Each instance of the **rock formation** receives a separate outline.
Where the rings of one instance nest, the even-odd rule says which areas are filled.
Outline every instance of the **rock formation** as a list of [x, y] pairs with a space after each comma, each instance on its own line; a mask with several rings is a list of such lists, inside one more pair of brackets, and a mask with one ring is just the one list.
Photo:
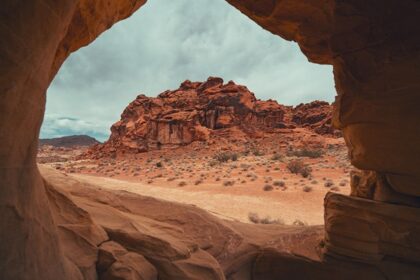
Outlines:
[[[195, 141], [207, 141], [213, 137], [214, 132], [225, 130], [224, 137], [234, 138], [238, 130], [249, 138], [259, 138], [264, 132], [275, 133], [281, 133], [280, 128], [306, 127], [320, 134], [327, 135], [337, 134], [337, 130], [331, 126], [332, 107], [328, 102], [316, 101], [309, 104], [301, 104], [295, 108], [281, 105], [272, 100], [264, 101], [258, 100], [245, 86], [237, 85], [231, 80], [226, 85], [221, 78], [210, 77], [206, 82], [196, 82], [184, 81], [178, 89], [172, 91], [168, 90], [153, 98], [140, 95], [125, 108], [120, 120], [111, 127], [112, 133], [108, 141], [102, 145], [96, 145], [87, 153], [87, 157], [99, 157], [128, 152], [134, 153], [189, 144]], [[235, 130], [228, 130], [231, 128], [238, 128]]]
[[44, 139], [40, 139], [39, 142], [40, 146], [45, 145], [56, 147], [78, 147], [89, 146], [100, 143], [96, 139], [87, 135], [74, 135], [70, 136], [66, 136], [57, 138]]
[[[419, 112], [420, 39], [419, 32], [420, 2], [415, 0], [376, 0], [368, 1], [302, 0], [227, 0], [264, 28], [289, 40], [296, 41], [311, 62], [333, 65], [337, 94], [332, 124], [341, 128], [348, 147], [352, 163], [360, 169], [376, 171], [394, 192], [413, 198], [420, 197], [420, 139]], [[71, 257], [68, 252], [81, 252], [66, 248], [70, 243], [58, 232], [65, 229], [53, 215], [53, 201], [48, 201], [44, 182], [38, 171], [35, 160], [38, 146], [39, 131], [45, 109], [46, 91], [56, 72], [69, 54], [88, 44], [117, 21], [127, 17], [144, 4], [146, 0], [90, 1], [85, 0], [41, 1], [17, 1], [7, 0], [1, 2], [0, 33], [2, 40], [0, 47], [0, 85], [2, 97], [0, 103], [0, 273], [1, 279], [79, 279], [90, 273], [96, 245], [104, 238], [102, 230], [93, 228], [95, 239], [85, 237], [79, 239], [92, 247], [80, 255]], [[282, 276], [325, 279], [326, 272], [331, 277], [330, 261], [347, 257], [360, 261], [351, 269], [363, 271], [359, 279], [381, 279], [390, 277], [375, 270], [374, 274], [363, 273], [366, 261], [380, 265], [399, 279], [416, 279], [418, 271], [403, 275], [401, 265], [418, 264], [418, 208], [356, 197], [348, 197], [332, 194], [326, 197], [326, 234], [324, 256], [329, 256], [319, 264], [285, 255], [266, 252], [259, 256], [252, 270], [256, 280]], [[90, 221], [84, 217], [85, 211], [75, 214], [74, 224]], [[198, 254], [196, 258], [205, 262], [199, 267], [209, 273], [213, 271], [206, 269], [207, 259]], [[83, 275], [71, 259], [83, 264]], [[189, 264], [181, 260], [179, 265], [193, 269]], [[353, 264], [349, 261], [339, 264], [347, 268]], [[69, 209], [61, 208], [63, 215]], [[73, 232], [69, 226], [68, 235]], [[349, 274], [342, 273], [342, 279]], [[162, 268], [172, 265], [167, 263]]]
[[307, 104], [300, 104], [292, 109], [292, 122], [299, 126], [306, 127], [310, 128], [317, 133], [323, 135], [330, 135], [341, 136], [341, 132], [332, 126], [332, 106], [328, 102], [320, 101], [314, 101]]

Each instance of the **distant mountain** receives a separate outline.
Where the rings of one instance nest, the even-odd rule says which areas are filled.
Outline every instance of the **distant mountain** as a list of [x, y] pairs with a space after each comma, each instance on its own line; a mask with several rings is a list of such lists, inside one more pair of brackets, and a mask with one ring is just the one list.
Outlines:
[[45, 139], [41, 139], [39, 140], [39, 144], [40, 146], [44, 145], [48, 145], [56, 147], [65, 147], [86, 146], [90, 146], [101, 143], [94, 138], [87, 135], [72, 135], [70, 136], [66, 136], [57, 138]]

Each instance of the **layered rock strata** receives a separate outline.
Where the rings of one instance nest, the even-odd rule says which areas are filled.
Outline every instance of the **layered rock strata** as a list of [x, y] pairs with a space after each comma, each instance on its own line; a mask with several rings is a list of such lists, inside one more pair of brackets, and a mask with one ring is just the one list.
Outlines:
[[90, 157], [112, 156], [118, 154], [144, 152], [157, 149], [187, 145], [195, 141], [209, 141], [216, 132], [223, 131], [233, 139], [238, 131], [250, 139], [261, 137], [265, 133], [282, 133], [281, 128], [305, 127], [320, 134], [331, 136], [339, 134], [338, 130], [334, 129], [331, 124], [332, 112], [332, 107], [328, 102], [317, 101], [307, 104], [302, 104], [294, 108], [282, 105], [273, 100], [262, 101], [257, 99], [253, 93], [244, 86], [235, 84], [232, 80], [225, 84], [221, 78], [211, 77], [204, 82], [183, 82], [178, 89], [172, 91], [168, 90], [160, 94], [156, 98], [140, 95], [126, 107], [121, 116], [121, 120], [112, 125], [110, 138], [106, 143], [93, 147], [85, 156]]

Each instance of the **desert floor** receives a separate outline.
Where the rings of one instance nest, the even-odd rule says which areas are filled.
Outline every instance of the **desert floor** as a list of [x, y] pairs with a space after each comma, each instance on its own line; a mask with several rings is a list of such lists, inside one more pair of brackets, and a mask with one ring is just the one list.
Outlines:
[[[332, 191], [348, 194], [350, 190], [349, 183], [349, 173], [352, 168], [347, 158], [347, 151], [342, 138], [328, 138], [305, 134], [292, 135], [292, 139], [311, 139], [310, 146], [307, 141], [300, 141], [298, 146], [287, 145], [287, 138], [277, 139], [268, 138], [266, 143], [262, 141], [252, 145], [252, 149], [244, 149], [242, 143], [215, 146], [199, 143], [185, 147], [143, 153], [135, 156], [91, 160], [76, 160], [74, 151], [67, 150], [45, 149], [39, 153], [43, 163], [76, 177], [80, 180], [105, 188], [122, 190], [162, 199], [195, 205], [223, 218], [237, 220], [244, 222], [265, 223], [306, 224], [312, 225], [323, 224], [323, 200], [326, 193]], [[298, 161], [309, 167], [311, 171], [305, 177], [300, 174], [293, 174], [287, 166], [293, 161]], [[318, 151], [310, 155], [295, 153], [303, 150]], [[266, 148], [258, 150], [258, 145]], [[47, 160], [50, 156], [54, 160]]]

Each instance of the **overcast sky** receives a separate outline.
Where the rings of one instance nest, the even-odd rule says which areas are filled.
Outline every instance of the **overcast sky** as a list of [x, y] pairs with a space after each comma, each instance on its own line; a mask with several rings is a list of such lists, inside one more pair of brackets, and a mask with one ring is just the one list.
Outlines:
[[111, 124], [118, 121], [123, 110], [138, 94], [143, 93], [149, 96], [154, 96], [167, 89], [176, 89], [183, 80], [201, 81], [206, 80], [208, 76], [220, 76], [226, 81], [232, 80], [239, 84], [246, 85], [260, 99], [275, 99], [282, 104], [293, 105], [318, 99], [333, 102], [335, 92], [331, 66], [319, 65], [309, 63], [296, 44], [284, 40], [264, 30], [223, 0], [149, 0], [147, 4], [128, 19], [119, 23], [96, 39], [93, 43], [71, 55], [64, 64], [48, 90], [46, 114], [40, 137], [45, 138], [76, 134], [87, 134], [95, 137], [102, 141], [108, 139]]

